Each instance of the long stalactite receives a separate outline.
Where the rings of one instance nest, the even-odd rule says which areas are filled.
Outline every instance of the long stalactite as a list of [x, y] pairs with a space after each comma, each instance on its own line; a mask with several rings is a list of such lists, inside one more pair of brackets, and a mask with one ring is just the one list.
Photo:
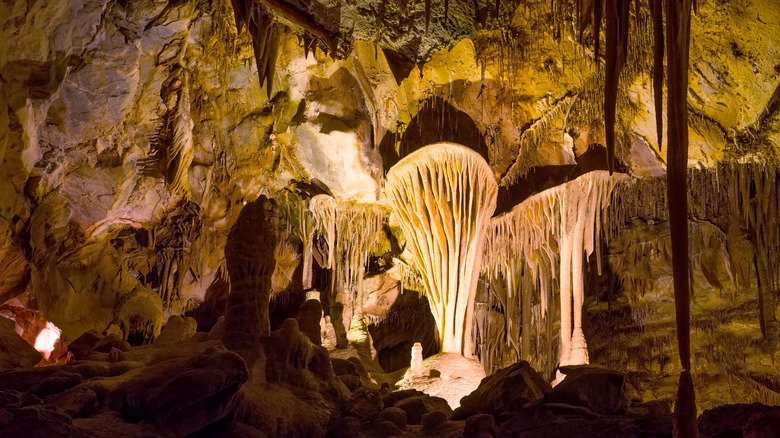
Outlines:
[[[548, 311], [556, 286], [560, 296], [560, 329], [561, 349], [559, 361], [562, 366], [588, 363], [587, 348], [582, 330], [582, 306], [585, 289], [583, 275], [587, 258], [595, 253], [600, 261], [600, 237], [605, 225], [610, 223], [608, 217], [602, 213], [610, 205], [613, 187], [627, 177], [622, 174], [609, 175], [604, 171], [593, 171], [569, 182], [537, 194], [517, 205], [511, 211], [492, 219], [486, 233], [482, 268], [485, 275], [495, 280], [503, 279], [506, 285], [492, 289], [505, 312], [505, 332], [508, 344], [515, 344], [514, 333], [520, 333], [522, 349], [519, 356], [529, 357], [533, 325], [540, 326], [543, 319], [552, 320], [558, 313]], [[533, 316], [531, 302], [539, 303], [539, 315]], [[519, 330], [513, 329], [513, 323], [519, 318], [523, 322]], [[489, 351], [483, 351], [483, 357], [501, 356]], [[538, 338], [534, 343], [538, 351], [541, 342]], [[515, 314], [516, 307], [520, 309], [520, 315]], [[497, 343], [491, 348], [502, 348]], [[552, 338], [548, 328], [547, 338]]]
[[380, 205], [338, 200], [328, 195], [323, 194], [312, 197], [309, 205], [314, 221], [314, 230], [327, 240], [328, 252], [324, 268], [332, 269], [331, 289], [328, 302], [330, 306], [329, 314], [337, 328], [337, 339], [341, 348], [348, 340], [346, 336], [352, 326], [361, 323], [363, 317], [362, 310], [364, 295], [363, 281], [369, 257], [383, 232], [385, 211]]
[[653, 27], [653, 85], [657, 138], [659, 150], [661, 150], [663, 141], [663, 95], [664, 73], [664, 55], [665, 51], [663, 21], [663, 0], [649, 0]]
[[690, 354], [690, 291], [688, 257], [688, 205], [687, 174], [688, 150], [688, 66], [691, 12], [691, 0], [666, 0], [667, 91], [668, 119], [667, 174], [667, 188], [669, 207], [670, 230], [672, 241], [672, 255], [678, 347], [682, 368], [675, 407], [675, 429], [677, 436], [692, 437], [699, 436], [696, 424], [697, 410], [695, 402], [695, 394], [690, 373], [691, 365]]
[[608, 161], [607, 165], [610, 172], [613, 172], [615, 149], [615, 128], [618, 87], [621, 72], [626, 63], [628, 45], [630, 8], [631, 0], [607, 0], [606, 14], [605, 43], [606, 70], [604, 96], [604, 114], [607, 156]]

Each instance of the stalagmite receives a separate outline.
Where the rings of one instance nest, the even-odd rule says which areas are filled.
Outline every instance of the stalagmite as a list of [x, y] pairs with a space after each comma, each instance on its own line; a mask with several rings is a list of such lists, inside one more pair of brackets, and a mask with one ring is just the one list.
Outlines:
[[411, 360], [409, 369], [406, 374], [405, 378], [411, 377], [418, 376], [422, 374], [423, 360], [423, 348], [420, 342], [416, 342], [413, 346], [411, 350]]
[[497, 187], [492, 170], [478, 153], [463, 146], [450, 143], [438, 143], [418, 150], [401, 160], [388, 172], [386, 184], [387, 197], [397, 214], [412, 254], [415, 267], [422, 275], [425, 288], [438, 329], [442, 351], [459, 353], [466, 356], [472, 355], [472, 323], [477, 282], [481, 266], [484, 231], [495, 208]]
[[276, 246], [278, 220], [275, 202], [262, 194], [258, 199], [245, 205], [229, 234], [225, 248], [225, 255], [230, 282], [230, 294], [228, 295], [225, 316], [225, 330], [222, 339], [225, 346], [241, 355], [249, 362], [256, 360], [261, 352], [261, 339], [270, 333], [269, 306], [272, 273], [275, 267], [274, 251]]

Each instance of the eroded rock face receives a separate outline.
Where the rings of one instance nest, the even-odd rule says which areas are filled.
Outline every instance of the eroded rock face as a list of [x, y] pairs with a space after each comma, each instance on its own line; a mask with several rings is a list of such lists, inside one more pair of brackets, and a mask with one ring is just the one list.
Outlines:
[[172, 361], [155, 364], [156, 372], [146, 368], [143, 373], [136, 373], [125, 382], [120, 383], [110, 400], [110, 406], [128, 418], [141, 418], [153, 421], [160, 429], [176, 435], [186, 435], [200, 430], [225, 416], [234, 408], [236, 391], [248, 379], [248, 371], [244, 362], [237, 354], [221, 349], [215, 348], [205, 350], [201, 353], [185, 361]]
[[626, 377], [621, 373], [596, 367], [582, 366], [562, 367], [566, 376], [563, 381], [554, 387], [547, 397], [547, 401], [551, 403], [562, 403], [585, 407], [598, 414], [604, 415], [615, 414], [625, 414], [630, 401], [626, 389]]
[[[503, 5], [496, 20], [486, 4], [452, 0], [446, 22], [442, 5], [431, 5], [427, 32], [424, 4], [378, 4], [369, 0], [339, 7], [326, 1], [314, 19], [332, 30], [346, 26], [356, 41], [340, 61], [302, 49], [293, 35], [283, 37], [271, 98], [259, 87], [249, 40], [236, 36], [230, 4], [183, 3], [170, 6], [149, 0], [137, 2], [76, 0], [49, 7], [17, 1], [4, 4], [2, 73], [4, 106], [0, 111], [0, 184], [2, 245], [14, 244], [16, 254], [23, 250], [31, 271], [41, 278], [33, 288], [42, 310], [72, 339], [89, 330], [105, 331], [122, 297], [142, 287], [165, 297], [178, 296], [172, 307], [177, 314], [196, 306], [216, 278], [225, 237], [244, 201], [306, 179], [321, 183], [337, 198], [374, 201], [385, 170], [396, 160], [429, 142], [452, 141], [468, 145], [484, 156], [502, 180], [516, 161], [520, 177], [528, 171], [552, 185], [570, 179], [573, 167], [588, 167], [588, 147], [603, 142], [599, 117], [592, 104], [598, 97], [599, 76], [573, 38], [558, 38], [548, 25], [556, 16], [546, 4], [528, 8]], [[772, 31], [778, 12], [770, 0], [742, 5], [704, 5], [693, 20], [694, 43], [691, 49], [691, 106], [698, 117], [692, 117], [691, 162], [711, 165], [751, 144], [759, 150], [777, 148], [778, 124], [773, 102], [777, 81]], [[627, 87], [626, 140], [618, 155], [628, 171], [638, 176], [663, 174], [665, 153], [657, 149], [651, 94], [646, 78], [640, 75]], [[187, 243], [155, 241], [159, 224], [171, 229], [186, 197], [165, 183], [168, 174], [190, 181], [192, 203], [198, 206], [203, 236]], [[184, 116], [192, 142], [181, 155], [163, 132]], [[108, 285], [97, 301], [76, 299], [118, 270], [130, 283]], [[91, 265], [93, 251], [103, 252], [106, 273], [84, 275], [79, 264]], [[167, 155], [157, 173], [144, 171], [144, 162], [158, 150]], [[97, 248], [96, 241], [111, 241], [117, 253]], [[509, 194], [526, 184], [507, 181]], [[45, 299], [50, 288], [63, 304]], [[72, 317], [75, 308], [90, 309]], [[178, 110], [188, 105], [187, 118]]]
[[[114, 428], [118, 436], [147, 436], [186, 435], [200, 430], [224, 417], [233, 410], [238, 389], [248, 379], [248, 371], [245, 363], [241, 357], [212, 342], [180, 342], [174, 345], [148, 347], [140, 350], [127, 346], [117, 358], [112, 353], [121, 351], [115, 345], [107, 352], [92, 351], [88, 360], [80, 360], [74, 363], [38, 368], [17, 368], [1, 372], [0, 400], [4, 409], [9, 409], [13, 417], [11, 423], [0, 425], [0, 434], [11, 436], [24, 430], [32, 436], [97, 436], [107, 436], [108, 430]], [[111, 339], [99, 339], [98, 345], [111, 345]], [[100, 346], [94, 350], [106, 350]]]
[[703, 412], [699, 418], [699, 432], [703, 438], [722, 436], [729, 433], [734, 434], [741, 433], [746, 437], [772, 436], [777, 433], [780, 419], [780, 408], [762, 405], [758, 403], [750, 404], [725, 405]]
[[32, 346], [26, 342], [17, 334], [14, 322], [8, 319], [0, 317], [0, 369], [4, 369], [18, 367], [33, 366], [42, 360], [42, 355]]

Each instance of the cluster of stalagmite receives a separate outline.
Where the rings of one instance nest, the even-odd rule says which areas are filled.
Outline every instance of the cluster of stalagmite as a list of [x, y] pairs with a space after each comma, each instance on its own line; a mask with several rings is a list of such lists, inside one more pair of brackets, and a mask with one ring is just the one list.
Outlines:
[[383, 233], [383, 226], [385, 211], [380, 205], [372, 204], [340, 201], [328, 195], [315, 195], [310, 202], [310, 209], [314, 218], [314, 228], [327, 242], [327, 255], [323, 268], [332, 269], [331, 290], [327, 301], [331, 308], [330, 314], [337, 331], [340, 347], [346, 340], [345, 336], [354, 323], [360, 325], [364, 292], [363, 280], [369, 257]]
[[487, 163], [478, 153], [463, 146], [450, 143], [438, 143], [418, 150], [398, 162], [388, 173], [386, 183], [387, 196], [397, 215], [412, 254], [412, 264], [421, 275], [424, 286], [437, 326], [442, 351], [459, 353], [469, 357], [473, 353], [472, 326], [476, 288], [481, 265], [484, 231], [495, 209], [497, 190], [495, 176]]
[[[514, 346], [519, 356], [530, 359], [532, 325], [541, 325], [540, 319], [546, 316], [556, 282], [559, 286], [560, 298], [561, 334], [560, 365], [588, 364], [587, 348], [582, 330], [582, 305], [584, 294], [583, 274], [586, 258], [595, 252], [600, 263], [601, 258], [599, 241], [605, 219], [602, 214], [611, 200], [611, 192], [617, 181], [626, 178], [623, 174], [610, 176], [606, 171], [594, 171], [569, 182], [533, 196], [514, 207], [511, 211], [492, 219], [487, 230], [484, 251], [483, 270], [495, 285], [497, 281], [504, 284], [490, 289], [505, 311], [507, 342]], [[536, 315], [537, 321], [533, 324], [532, 302], [537, 302], [540, 310]], [[518, 319], [514, 312], [520, 308], [521, 330], [513, 324]], [[521, 333], [521, 345], [511, 334]], [[548, 324], [547, 332], [549, 341], [552, 324]], [[490, 358], [491, 352], [482, 352]]]

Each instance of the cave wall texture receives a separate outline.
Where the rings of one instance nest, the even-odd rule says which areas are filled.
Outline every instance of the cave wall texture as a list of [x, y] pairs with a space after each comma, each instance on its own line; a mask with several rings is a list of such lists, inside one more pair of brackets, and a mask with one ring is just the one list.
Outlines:
[[[191, 312], [224, 298], [227, 276], [224, 254], [228, 234], [243, 206], [261, 195], [276, 197], [290, 221], [275, 252], [271, 324], [276, 325], [273, 300], [281, 313], [303, 295], [303, 255], [312, 230], [295, 211], [314, 195], [326, 193], [345, 203], [384, 203], [383, 178], [392, 165], [421, 146], [440, 141], [458, 142], [477, 151], [487, 160], [499, 185], [497, 215], [531, 196], [593, 170], [607, 169], [602, 106], [604, 70], [593, 62], [592, 46], [580, 43], [573, 28], [574, 3], [537, 1], [502, 4], [499, 23], [486, 3], [450, 0], [446, 22], [440, 2], [433, 0], [427, 33], [424, 2], [385, 1], [317, 2], [319, 22], [338, 34], [334, 57], [293, 30], [280, 31], [272, 87], [260, 84], [250, 35], [238, 32], [229, 1], [17, 0], [0, 3], [0, 302], [9, 316], [19, 308], [37, 309], [72, 341], [91, 329], [141, 343], [158, 336], [167, 316]], [[673, 400], [679, 366], [675, 338], [669, 230], [662, 181], [667, 151], [658, 146], [651, 74], [652, 23], [647, 7], [633, 15], [627, 66], [621, 77], [617, 104], [615, 169], [645, 183], [645, 191], [626, 190], [619, 203], [634, 206], [607, 234], [601, 275], [592, 259], [587, 270], [584, 327], [592, 362], [627, 371], [639, 398]], [[776, 0], [729, 1], [701, 0], [691, 22], [689, 77], [689, 168], [712, 175], [723, 166], [739, 163], [755, 166], [754, 175], [769, 175], [765, 192], [747, 196], [776, 198], [780, 124], [780, 5]], [[693, 370], [701, 409], [731, 402], [779, 402], [777, 283], [759, 285], [757, 271], [777, 267], [778, 255], [754, 263], [757, 242], [722, 209], [701, 207], [701, 215], [691, 215], [692, 325]], [[424, 342], [426, 356], [436, 351], [432, 321], [423, 299], [410, 296], [413, 282], [398, 262], [405, 240], [392, 214], [372, 252], [361, 302], [384, 366], [398, 369], [413, 342]], [[503, 340], [477, 346], [488, 372], [523, 358], [550, 374], [557, 363], [557, 320], [541, 324], [540, 299], [531, 299], [534, 341], [520, 351], [520, 324], [505, 324], [511, 311], [491, 297], [490, 281], [484, 278], [476, 300], [486, 311], [488, 338]], [[712, 203], [713, 177], [691, 188], [691, 205]], [[317, 268], [314, 283], [327, 283], [327, 270]], [[777, 232], [778, 217], [761, 224]]]

